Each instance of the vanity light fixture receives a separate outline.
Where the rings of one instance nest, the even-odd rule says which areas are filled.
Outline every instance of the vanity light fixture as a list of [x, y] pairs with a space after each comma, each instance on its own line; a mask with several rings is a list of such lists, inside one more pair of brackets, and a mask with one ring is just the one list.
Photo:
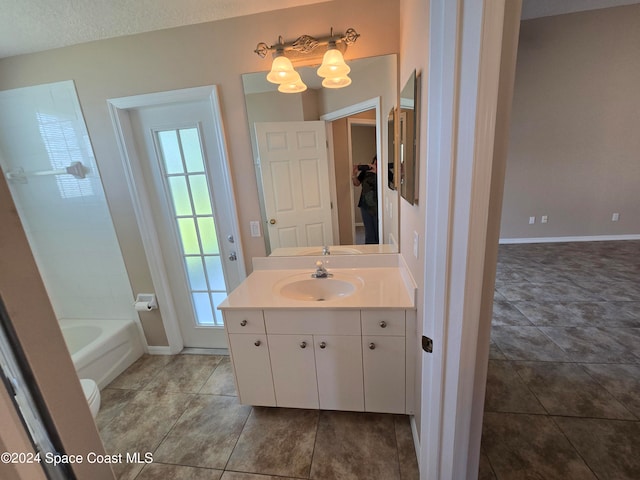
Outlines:
[[[332, 27], [329, 36], [317, 39], [308, 35], [303, 35], [292, 42], [284, 42], [280, 36], [277, 44], [270, 46], [262, 42], [257, 45], [255, 53], [264, 59], [269, 51], [273, 52], [273, 60], [271, 70], [267, 76], [269, 82], [279, 84], [278, 91], [285, 93], [295, 93], [305, 91], [307, 87], [293, 67], [292, 60], [304, 61], [307, 65], [322, 54], [322, 63], [317, 71], [318, 76], [323, 77], [322, 85], [326, 88], [342, 88], [351, 84], [351, 79], [347, 76], [351, 69], [344, 61], [343, 53], [349, 45], [354, 44], [360, 35], [352, 28], [347, 29], [344, 35], [334, 35]], [[327, 46], [325, 52], [317, 47]]]

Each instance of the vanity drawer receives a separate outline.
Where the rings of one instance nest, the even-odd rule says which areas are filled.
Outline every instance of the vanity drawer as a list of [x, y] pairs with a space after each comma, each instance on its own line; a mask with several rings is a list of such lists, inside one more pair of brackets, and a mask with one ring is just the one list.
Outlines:
[[262, 310], [226, 310], [223, 312], [226, 328], [229, 333], [265, 333], [265, 327], [263, 314]]
[[361, 335], [360, 310], [339, 310], [329, 309], [303, 310], [287, 309], [285, 310], [264, 310], [264, 316], [267, 333], [288, 334], [313, 334], [336, 335]]
[[362, 310], [362, 329], [363, 335], [405, 336], [405, 310]]

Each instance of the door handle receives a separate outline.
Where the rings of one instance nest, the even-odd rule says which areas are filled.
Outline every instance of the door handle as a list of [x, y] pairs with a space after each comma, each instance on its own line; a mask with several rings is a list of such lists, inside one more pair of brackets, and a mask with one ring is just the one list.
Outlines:
[[272, 226], [273, 225], [277, 223], [276, 219], [273, 218], [269, 220], [269, 222]]
[[234, 251], [229, 254], [228, 259], [231, 261], [236, 261], [237, 259], [237, 255], [235, 251]]

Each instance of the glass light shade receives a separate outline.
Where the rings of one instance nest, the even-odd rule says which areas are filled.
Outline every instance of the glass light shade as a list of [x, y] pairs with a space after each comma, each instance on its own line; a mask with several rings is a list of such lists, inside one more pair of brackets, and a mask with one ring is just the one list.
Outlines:
[[282, 93], [298, 93], [307, 90], [307, 86], [303, 82], [298, 74], [296, 80], [291, 82], [286, 82], [279, 84], [278, 91]]
[[279, 84], [286, 82], [291, 82], [296, 80], [296, 75], [299, 79], [299, 74], [295, 71], [291, 62], [288, 58], [283, 55], [275, 57], [272, 64], [271, 70], [267, 76], [267, 80], [272, 83]]
[[326, 88], [332, 88], [336, 89], [345, 87], [351, 84], [352, 82], [351, 78], [346, 75], [338, 77], [326, 78], [322, 81], [322, 86]]
[[317, 75], [324, 78], [343, 77], [347, 75], [350, 71], [350, 67], [345, 62], [342, 54], [337, 48], [330, 48], [325, 52], [321, 66], [317, 69]]

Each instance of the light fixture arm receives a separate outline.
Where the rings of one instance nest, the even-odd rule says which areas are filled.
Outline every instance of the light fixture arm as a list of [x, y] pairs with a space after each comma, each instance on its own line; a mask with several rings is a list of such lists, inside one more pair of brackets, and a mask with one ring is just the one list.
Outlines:
[[270, 46], [263, 42], [259, 42], [254, 52], [264, 59], [268, 52], [279, 51], [285, 53], [288, 51], [294, 51], [303, 54], [308, 54], [320, 46], [325, 46], [331, 43], [338, 43], [342, 42], [346, 45], [350, 45], [356, 42], [360, 35], [352, 28], [348, 28], [344, 34], [336, 35], [333, 34], [333, 27], [329, 36], [320, 38], [315, 38], [308, 35], [302, 35], [292, 42], [283, 42], [281, 36], [279, 36], [278, 43]]

